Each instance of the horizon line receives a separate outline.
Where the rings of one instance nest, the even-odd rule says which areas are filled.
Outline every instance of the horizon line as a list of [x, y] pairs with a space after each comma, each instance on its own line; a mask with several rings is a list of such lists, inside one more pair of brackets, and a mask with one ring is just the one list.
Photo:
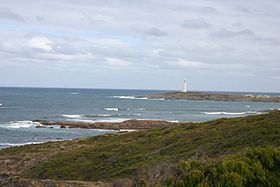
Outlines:
[[[51, 87], [45, 86], [46, 87], [42, 86], [43, 87], [37, 86], [0, 86], [0, 88], [23, 88], [40, 89], [90, 89], [107, 90], [141, 90], [146, 91], [144, 90], [153, 91], [180, 91], [182, 90], [168, 89], [152, 89], [134, 88], [107, 88], [95, 87], [97, 88], [89, 87], [55, 87], [49, 86]], [[245, 93], [252, 93], [250, 92], [257, 93], [280, 93], [280, 91], [245, 91], [237, 90], [239, 91], [227, 90], [190, 90], [188, 91], [195, 92], [228, 92]]]

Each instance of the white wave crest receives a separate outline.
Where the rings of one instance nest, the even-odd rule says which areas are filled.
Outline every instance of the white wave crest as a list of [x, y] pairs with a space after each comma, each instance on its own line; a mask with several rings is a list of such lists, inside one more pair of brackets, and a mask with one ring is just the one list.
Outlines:
[[[103, 117], [111, 117], [116, 115], [108, 114], [86, 114], [88, 115], [83, 115], [83, 117], [90, 118]], [[117, 116], [119, 116], [118, 114]]]
[[145, 97], [141, 97], [129, 96], [113, 96], [113, 98], [124, 99], [131, 99], [142, 100], [146, 100], [149, 98]]
[[146, 97], [139, 97], [134, 99], [144, 100], [148, 100], [148, 98]]
[[113, 118], [109, 119], [105, 119], [94, 121], [97, 122], [102, 122], [117, 123], [123, 122], [131, 119], [128, 118]]
[[48, 142], [57, 142], [67, 140], [71, 140], [69, 139], [63, 139], [59, 140], [57, 139], [55, 140], [50, 140], [42, 142], [43, 141], [32, 142], [16, 143], [0, 143], [0, 150], [2, 146], [3, 147], [8, 147], [21, 146], [35, 144], [40, 144]]
[[280, 108], [270, 108], [270, 110], [280, 110]]
[[61, 116], [64, 116], [62, 117], [69, 118], [82, 118], [82, 116], [78, 114], [71, 115], [65, 114]]
[[41, 124], [37, 122], [29, 121], [25, 120], [27, 121], [13, 121], [8, 124], [7, 124], [1, 127], [10, 128], [16, 128], [14, 129], [21, 128], [33, 128], [37, 126], [40, 126]]
[[117, 108], [104, 108], [104, 110], [109, 111], [119, 111], [119, 109]]
[[135, 97], [133, 96], [113, 96], [113, 98], [126, 99], [135, 99]]
[[41, 144], [45, 142], [27, 142], [25, 143], [0, 143], [0, 147], [3, 146], [7, 147], [20, 146], [26, 145], [37, 144]]
[[175, 123], [179, 123], [179, 121], [177, 120], [171, 120], [167, 122]]
[[262, 112], [252, 111], [247, 111], [245, 112], [202, 112], [202, 114], [211, 115], [242, 115], [257, 114], [262, 114]]
[[95, 116], [100, 117], [109, 117], [113, 115], [108, 114], [98, 114]]
[[0, 103], [0, 106], [4, 105]]
[[78, 95], [80, 93], [74, 92], [72, 92], [68, 94], [72, 95]]
[[159, 101], [166, 100], [164, 98], [160, 98], [158, 99], [149, 99], [152, 100], [161, 100]]
[[102, 122], [117, 123], [125, 121], [130, 120], [130, 118], [109, 118], [107, 119], [100, 119], [96, 120], [82, 119], [74, 119], [73, 121], [81, 122], [90, 123]]
[[138, 130], [136, 129], [120, 129], [117, 131], [122, 132], [133, 132]]

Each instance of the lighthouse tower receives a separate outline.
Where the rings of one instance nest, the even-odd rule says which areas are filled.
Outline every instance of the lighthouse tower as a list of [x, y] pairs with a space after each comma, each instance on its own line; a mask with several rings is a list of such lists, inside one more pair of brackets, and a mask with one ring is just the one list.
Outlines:
[[187, 83], [185, 79], [184, 82], [184, 83], [182, 92], [186, 93], [187, 91]]

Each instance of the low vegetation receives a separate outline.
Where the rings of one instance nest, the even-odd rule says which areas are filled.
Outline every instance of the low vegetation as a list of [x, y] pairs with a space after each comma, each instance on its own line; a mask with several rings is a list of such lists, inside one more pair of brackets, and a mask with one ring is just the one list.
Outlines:
[[18, 175], [27, 179], [41, 179], [91, 181], [101, 181], [113, 184], [146, 186], [162, 185], [167, 186], [256, 186], [255, 184], [262, 186], [279, 186], [280, 153], [279, 149], [280, 143], [280, 111], [273, 111], [267, 114], [228, 119], [220, 119], [208, 122], [180, 124], [170, 127], [159, 128], [136, 132], [112, 134], [79, 140], [26, 146], [8, 149], [0, 151], [0, 162], [8, 158], [12, 161], [3, 168], [0, 168], [0, 173], [11, 171], [14, 175]]
[[280, 186], [280, 182], [279, 178], [280, 174], [280, 149], [272, 147], [267, 147], [265, 148], [257, 148], [251, 149], [242, 154], [228, 156], [218, 161], [198, 162], [200, 161], [180, 161], [177, 168], [178, 170], [177, 175], [169, 177], [166, 182], [166, 186], [177, 186], [179, 187], [190, 186], [249, 186], [255, 187], [256, 186]]

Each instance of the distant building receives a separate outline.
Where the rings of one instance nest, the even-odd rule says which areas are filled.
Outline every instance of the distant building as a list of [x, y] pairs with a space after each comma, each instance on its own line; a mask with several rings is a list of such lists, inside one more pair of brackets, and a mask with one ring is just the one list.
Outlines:
[[184, 83], [182, 92], [186, 93], [187, 91], [187, 83], [185, 79], [184, 82]]

